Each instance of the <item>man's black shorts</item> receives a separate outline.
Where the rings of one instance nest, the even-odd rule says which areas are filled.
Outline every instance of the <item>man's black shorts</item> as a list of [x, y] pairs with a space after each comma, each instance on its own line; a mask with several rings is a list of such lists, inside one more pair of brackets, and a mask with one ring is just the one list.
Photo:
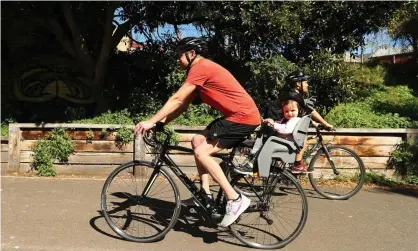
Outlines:
[[215, 120], [210, 123], [207, 127], [208, 134], [207, 138], [215, 140], [219, 140], [219, 142], [222, 146], [227, 148], [231, 148], [240, 143], [244, 141], [259, 125], [250, 125], [237, 123], [226, 120], [222, 117]]

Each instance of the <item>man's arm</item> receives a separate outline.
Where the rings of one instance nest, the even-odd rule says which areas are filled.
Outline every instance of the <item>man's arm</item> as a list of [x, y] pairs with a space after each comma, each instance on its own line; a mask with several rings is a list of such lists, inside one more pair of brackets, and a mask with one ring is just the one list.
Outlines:
[[[172, 114], [179, 116], [188, 106], [195, 96], [195, 92], [196, 86], [192, 84], [188, 83], [184, 83], [180, 88], [165, 104], [149, 121], [155, 124], [156, 123], [164, 119], [167, 121], [167, 118], [170, 114], [169, 121], [175, 118]], [[178, 111], [176, 110], [181, 109]]]
[[331, 129], [333, 128], [333, 126], [323, 119], [323, 117], [315, 110], [313, 110], [311, 114], [313, 119], [318, 122], [325, 126], [326, 128]]
[[183, 103], [182, 105], [173, 112], [161, 120], [162, 123], [163, 121], [166, 125], [167, 124], [175, 119], [183, 113], [183, 112], [187, 110], [191, 102], [194, 100], [196, 96], [196, 92], [193, 92]]

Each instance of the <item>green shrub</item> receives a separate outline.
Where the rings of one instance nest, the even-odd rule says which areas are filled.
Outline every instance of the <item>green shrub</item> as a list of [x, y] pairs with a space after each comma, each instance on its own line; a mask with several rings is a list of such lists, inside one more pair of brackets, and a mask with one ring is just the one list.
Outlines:
[[297, 66], [284, 58], [284, 57], [280, 55], [265, 59], [260, 59], [256, 61], [249, 62], [245, 65], [249, 68], [251, 75], [250, 79], [245, 83], [244, 87], [254, 99], [257, 104], [261, 104], [268, 100], [272, 100], [277, 98], [282, 95], [284, 90], [286, 86], [285, 77], [291, 72], [298, 68]]
[[310, 73], [311, 77], [309, 81], [309, 93], [317, 97], [317, 109], [327, 111], [338, 104], [350, 100], [354, 95], [356, 86], [355, 83], [356, 83], [351, 70], [349, 64], [343, 61], [342, 57], [325, 52], [320, 52], [313, 55], [312, 61], [306, 66], [306, 70]]
[[418, 124], [409, 119], [404, 117], [400, 117], [399, 114], [378, 114], [374, 111], [373, 111], [371, 106], [365, 102], [355, 102], [351, 103], [339, 105], [333, 108], [325, 117], [325, 119], [336, 127], [345, 128], [401, 128], [414, 127]]
[[396, 173], [405, 179], [409, 180], [411, 182], [418, 184], [417, 180], [418, 176], [418, 141], [412, 140], [407, 140], [395, 146], [395, 148], [391, 155], [389, 160], [388, 167], [395, 168]]
[[368, 101], [372, 106], [373, 110], [379, 113], [396, 113], [403, 117], [407, 117], [413, 120], [418, 121], [418, 97], [414, 96], [413, 91], [406, 86], [398, 86], [386, 88], [386, 91], [375, 92], [373, 96], [368, 99]]
[[70, 155], [74, 150], [74, 146], [70, 138], [66, 132], [64, 128], [57, 128], [52, 130], [52, 133], [48, 137], [39, 139], [32, 148], [33, 152], [33, 160], [31, 164], [32, 168], [36, 171], [39, 176], [55, 176], [56, 172], [53, 164], [53, 160], [57, 160], [60, 162], [67, 162]]
[[365, 174], [365, 183], [375, 184], [383, 186], [387, 186], [392, 187], [403, 184], [400, 182], [391, 178], [390, 178], [383, 174], [380, 174], [374, 171], [367, 171]]
[[114, 112], [110, 111], [110, 110], [98, 116], [92, 118], [72, 121], [74, 122], [71, 123], [76, 123], [95, 124], [114, 124], [129, 125], [133, 125], [133, 120], [131, 116], [131, 113], [126, 109], [122, 109], [124, 110]]
[[128, 143], [134, 140], [133, 128], [128, 128], [125, 126], [120, 126], [122, 127], [116, 130], [117, 133], [115, 141], [116, 141], [116, 144], [120, 146]]
[[416, 112], [418, 111], [418, 101], [409, 90], [407, 87], [401, 86], [396, 87], [381, 87], [380, 90], [370, 92], [370, 96], [361, 101], [354, 102], [338, 105], [331, 110], [325, 117], [325, 119], [337, 127], [350, 128], [414, 128], [418, 127], [418, 124]]
[[358, 84], [360, 84], [364, 86], [376, 86], [384, 84], [385, 79], [387, 72], [385, 68], [379, 65], [378, 66], [370, 67], [363, 65], [355, 64], [351, 64], [349, 67], [352, 72], [353, 78], [354, 81]]
[[1, 136], [8, 136], [9, 130], [9, 124], [11, 123], [15, 123], [17, 122], [13, 119], [9, 118], [7, 119], [5, 119], [1, 121]]
[[195, 126], [200, 126], [207, 125], [216, 118], [220, 116], [220, 113], [213, 109], [209, 106], [205, 104], [200, 104], [198, 105], [190, 105], [187, 111], [186, 111], [177, 118], [170, 123], [170, 124], [174, 125]]
[[2, 121], [1, 126], [1, 136], [8, 136], [8, 133], [9, 127], [8, 123], [3, 123]]

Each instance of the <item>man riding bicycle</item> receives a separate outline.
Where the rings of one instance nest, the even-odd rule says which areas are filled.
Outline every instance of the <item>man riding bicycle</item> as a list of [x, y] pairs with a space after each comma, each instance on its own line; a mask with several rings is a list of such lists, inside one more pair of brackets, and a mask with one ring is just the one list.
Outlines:
[[197, 168], [201, 181], [201, 188], [207, 196], [207, 201], [213, 201], [209, 186], [209, 174], [217, 181], [222, 188], [228, 200], [225, 215], [220, 225], [226, 227], [233, 223], [250, 205], [250, 199], [236, 192], [230, 184], [219, 165], [211, 155], [239, 144], [261, 124], [261, 116], [254, 101], [228, 70], [203, 56], [207, 50], [206, 42], [200, 38], [186, 37], [179, 41], [176, 50], [178, 54], [178, 61], [182, 69], [187, 70], [187, 78], [180, 88], [165, 104], [156, 114], [146, 121], [139, 122], [134, 129], [134, 134], [143, 134], [160, 121], [167, 124], [185, 111], [193, 100], [197, 98], [222, 113], [223, 117], [215, 120], [209, 124], [203, 132], [194, 136], [191, 142], [194, 152]]

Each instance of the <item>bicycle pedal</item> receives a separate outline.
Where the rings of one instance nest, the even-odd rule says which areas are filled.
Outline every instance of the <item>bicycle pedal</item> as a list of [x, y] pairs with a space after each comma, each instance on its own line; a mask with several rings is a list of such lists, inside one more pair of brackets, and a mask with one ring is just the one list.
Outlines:
[[196, 207], [190, 207], [189, 209], [189, 213], [193, 214], [197, 214], [197, 212], [195, 208]]

